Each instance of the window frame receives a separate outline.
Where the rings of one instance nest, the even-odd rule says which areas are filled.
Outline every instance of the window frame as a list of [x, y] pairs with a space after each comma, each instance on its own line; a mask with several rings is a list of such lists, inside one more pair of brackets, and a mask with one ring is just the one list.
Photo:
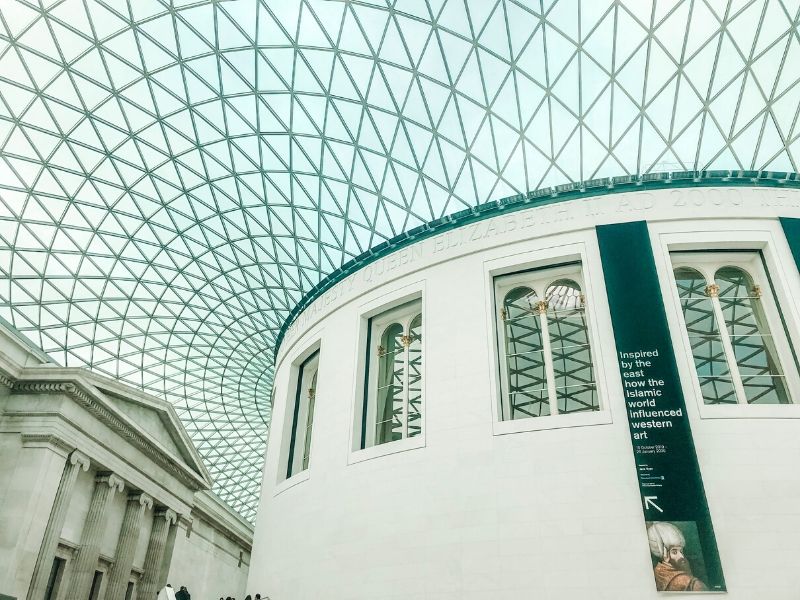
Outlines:
[[[515, 420], [509, 417], [503, 418], [511, 413], [510, 386], [508, 379], [508, 357], [506, 352], [504, 311], [506, 295], [517, 288], [525, 287], [535, 292], [539, 302], [546, 302], [546, 291], [552, 284], [562, 280], [573, 280], [580, 289], [581, 295], [586, 298], [585, 283], [582, 276], [582, 266], [579, 261], [539, 268], [495, 277], [495, 309], [497, 324], [499, 357], [501, 386], [500, 416], [503, 421]], [[550, 332], [541, 326], [542, 338], [542, 353], [544, 365], [546, 387], [550, 414], [532, 418], [542, 418], [562, 416], [576, 413], [561, 413], [558, 406], [558, 394], [555, 379], [555, 371]], [[586, 331], [594, 379], [596, 379], [597, 367], [594, 357], [595, 349], [591, 339], [592, 324], [588, 312], [588, 303], [584, 300], [584, 313], [586, 321]], [[549, 324], [547, 313], [538, 315], [540, 322]], [[601, 410], [598, 396], [598, 408], [591, 411], [574, 411], [577, 412], [595, 412]], [[593, 381], [596, 393], [597, 383]]]
[[[322, 332], [317, 330], [302, 338], [302, 343], [295, 346], [291, 355], [288, 379], [283, 396], [285, 400], [282, 405], [283, 414], [278, 415], [274, 401], [277, 398], [279, 405], [281, 395], [275, 392], [277, 388], [273, 384], [273, 415], [272, 424], [280, 423], [280, 436], [278, 457], [273, 495], [277, 496], [292, 487], [309, 479], [312, 465], [310, 460], [307, 468], [292, 473], [289, 477], [289, 458], [291, 451], [292, 435], [295, 424], [295, 404], [301, 380], [301, 366], [313, 357], [316, 357], [317, 385], [319, 385], [319, 372], [322, 356]], [[314, 439], [312, 433], [311, 445], [308, 453], [313, 454]], [[278, 430], [273, 427], [270, 439], [274, 439]], [[316, 421], [317, 413], [317, 408], [315, 404], [314, 418]]]
[[105, 584], [107, 583], [106, 570], [97, 568], [94, 573], [90, 590], [89, 600], [99, 600], [101, 597], [101, 592], [105, 595]]
[[[379, 444], [375, 443], [377, 423], [378, 381], [380, 374], [380, 364], [381, 356], [373, 351], [380, 345], [379, 340], [388, 327], [396, 323], [402, 327], [403, 336], [410, 336], [411, 326], [419, 315], [421, 319], [420, 330], [424, 327], [425, 318], [422, 309], [421, 299], [415, 299], [377, 314], [368, 320], [369, 329], [365, 360], [365, 375], [366, 387], [362, 411], [361, 450], [408, 439], [417, 436], [409, 435], [409, 418], [410, 354], [409, 345], [403, 344], [404, 380], [404, 398], [401, 422], [403, 432], [400, 440], [393, 440]], [[421, 366], [424, 366], [424, 353], [421, 360]], [[420, 347], [423, 340], [420, 338]]]
[[[784, 383], [789, 402], [785, 404], [771, 404], [771, 406], [784, 406], [800, 403], [800, 384], [797, 361], [788, 339], [788, 333], [784, 326], [784, 320], [781, 316], [782, 306], [775, 294], [761, 250], [747, 250], [730, 251], [708, 250], [679, 251], [673, 250], [670, 255], [673, 271], [683, 266], [698, 271], [705, 279], [707, 286], [721, 268], [734, 267], [746, 272], [759, 288], [762, 301], [761, 305], [775, 348], [776, 354], [784, 375]], [[719, 331], [726, 361], [731, 377], [737, 404], [741, 406], [759, 406], [747, 402], [740, 371], [740, 366], [735, 359], [735, 352], [731, 346], [730, 337], [718, 297], [711, 294], [710, 299], [714, 312], [714, 317]], [[684, 314], [681, 308], [680, 320], [682, 332], [691, 346]], [[692, 369], [699, 388], [699, 375], [692, 355]], [[704, 406], [717, 407], [721, 404], [706, 403], [701, 393], [699, 400]]]
[[[688, 408], [701, 419], [772, 418], [800, 418], [800, 404], [705, 404], [697, 377], [690, 343], [685, 325], [677, 287], [674, 279], [670, 254], [680, 252], [709, 252], [720, 253], [745, 251], [761, 253], [764, 268], [772, 285], [772, 292], [782, 311], [781, 320], [789, 340], [800, 340], [800, 308], [789, 299], [800, 296], [800, 275], [779, 222], [772, 218], [742, 220], [732, 219], [704, 220], [700, 222], [665, 221], [648, 223], [659, 278], [679, 374]], [[789, 391], [793, 400], [797, 400], [794, 391]], [[782, 365], [786, 358], [781, 354]]]
[[[419, 280], [387, 290], [377, 290], [366, 297], [357, 310], [356, 325], [358, 332], [358, 343], [355, 349], [355, 375], [353, 379], [353, 389], [350, 437], [347, 461], [349, 465], [387, 455], [426, 447], [426, 401], [426, 330], [427, 326], [425, 284], [425, 280]], [[373, 318], [415, 301], [420, 301], [420, 312], [422, 316], [421, 339], [422, 364], [421, 369], [422, 379], [420, 389], [422, 412], [420, 419], [421, 433], [412, 437], [372, 446], [361, 447], [362, 434], [365, 430], [364, 410], [370, 385], [370, 370], [377, 368], [374, 355], [368, 356], [370, 346], [375, 347], [372, 331]]]
[[[584, 231], [561, 234], [545, 240], [525, 240], [524, 251], [487, 258], [484, 262], [484, 271], [486, 295], [486, 314], [489, 366], [491, 370], [489, 399], [492, 418], [492, 433], [496, 436], [565, 428], [613, 424], [612, 390], [621, 389], [622, 385], [614, 353], [600, 352], [595, 349], [614, 346], [614, 338], [596, 235], [593, 228]], [[524, 279], [529, 272], [555, 269], [571, 264], [580, 265], [581, 279], [577, 281], [587, 299], [586, 314], [599, 410], [550, 415], [542, 418], [527, 418], [512, 420], [502, 420], [500, 407], [503, 400], [501, 370], [505, 368], [502, 348], [503, 330], [498, 323], [499, 310], [502, 306], [502, 297], [497, 296], [495, 281], [502, 276], [517, 275]], [[562, 278], [556, 275], [552, 281]]]
[[44, 600], [58, 600], [61, 594], [62, 585], [68, 562], [67, 558], [63, 557], [56, 553], [53, 559], [51, 570], [45, 592]]
[[[291, 423], [288, 454], [286, 464], [286, 480], [290, 479], [294, 476], [308, 470], [310, 462], [311, 448], [313, 441], [313, 436], [309, 436], [309, 417], [311, 417], [312, 433], [313, 427], [314, 410], [310, 410], [316, 397], [316, 387], [318, 379], [320, 348], [318, 347], [297, 366], [297, 372]], [[305, 428], [298, 437], [301, 423], [305, 423]], [[304, 393], [310, 384], [314, 384], [307, 395]], [[308, 374], [311, 373], [310, 381], [306, 383]], [[298, 450], [302, 450], [300, 454], [298, 459]], [[305, 462], [308, 457], [309, 462]]]

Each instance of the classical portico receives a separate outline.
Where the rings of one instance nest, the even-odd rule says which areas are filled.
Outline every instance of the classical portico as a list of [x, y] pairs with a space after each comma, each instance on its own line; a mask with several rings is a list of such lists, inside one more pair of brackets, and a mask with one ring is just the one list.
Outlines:
[[[12, 329], [0, 326], [0, 455], [4, 456], [0, 469], [0, 594], [28, 600], [116, 600], [154, 597], [170, 576], [189, 581], [193, 563], [199, 570], [211, 563], [222, 568], [221, 577], [247, 578], [239, 557], [249, 553], [251, 531], [247, 525], [224, 510], [221, 517], [206, 507], [217, 504], [208, 491], [212, 481], [171, 405], [118, 382], [80, 369], [59, 367]], [[187, 552], [179, 537], [178, 520], [196, 524], [192, 550], [198, 557], [187, 557], [176, 570], [171, 569], [175, 550]], [[184, 539], [193, 530], [181, 529]]]

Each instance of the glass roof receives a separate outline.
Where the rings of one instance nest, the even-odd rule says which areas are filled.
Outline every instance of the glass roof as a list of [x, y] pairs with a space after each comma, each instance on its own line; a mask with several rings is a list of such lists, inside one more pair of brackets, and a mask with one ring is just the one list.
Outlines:
[[268, 426], [274, 340], [281, 323], [301, 295], [338, 266], [389, 237], [464, 207], [538, 188], [600, 177], [682, 169], [762, 169], [796, 171], [800, 150], [799, 0], [542, 1], [486, 0], [240, 0], [3, 0], [0, 12], [0, 313], [63, 364], [88, 366], [166, 398], [175, 405], [215, 479], [215, 491], [246, 518], [254, 519]]

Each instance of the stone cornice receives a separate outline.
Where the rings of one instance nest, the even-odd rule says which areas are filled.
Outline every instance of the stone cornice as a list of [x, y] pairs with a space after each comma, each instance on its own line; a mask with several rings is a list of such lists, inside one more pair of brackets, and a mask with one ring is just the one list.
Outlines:
[[47, 447], [60, 454], [65, 457], [73, 450], [72, 446], [59, 436], [49, 433], [26, 433], [21, 434], [23, 447]]
[[111, 410], [103, 400], [80, 384], [69, 381], [34, 381], [16, 380], [12, 386], [12, 393], [51, 394], [64, 394], [73, 400], [124, 439], [189, 488], [196, 490], [207, 489], [208, 481], [177, 460], [132, 426], [122, 417]]
[[14, 381], [11, 377], [1, 371], [0, 372], [0, 386], [8, 388], [12, 388]]

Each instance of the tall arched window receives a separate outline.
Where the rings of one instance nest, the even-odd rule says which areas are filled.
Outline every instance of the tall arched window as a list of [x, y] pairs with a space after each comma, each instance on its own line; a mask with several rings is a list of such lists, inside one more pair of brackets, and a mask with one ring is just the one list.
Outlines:
[[704, 401], [708, 404], [729, 403], [737, 403], [736, 395], [711, 298], [706, 292], [707, 283], [705, 277], [696, 269], [688, 267], [680, 267], [675, 269], [674, 273], [682, 308], [691, 349]]
[[408, 363], [408, 376], [407, 381], [408, 395], [407, 436], [412, 437], [422, 433], [422, 339], [422, 317], [421, 312], [413, 318], [409, 326]]
[[422, 434], [422, 323], [421, 302], [417, 300], [373, 317], [369, 324], [369, 338], [378, 342], [369, 344], [367, 360], [367, 387], [362, 422], [362, 447], [369, 447], [416, 436]]
[[541, 322], [538, 308], [540, 304], [536, 292], [527, 287], [519, 287], [509, 292], [503, 300], [503, 318], [505, 335], [506, 377], [506, 390], [509, 419], [550, 415], [550, 409]]
[[318, 369], [314, 369], [313, 375], [311, 381], [310, 386], [307, 391], [308, 403], [308, 409], [306, 419], [305, 427], [304, 448], [302, 466], [303, 470], [307, 469], [309, 463], [314, 412], [315, 405]]
[[547, 308], [546, 315], [548, 323], [553, 370], [553, 378], [559, 413], [579, 412], [598, 409], [596, 390], [583, 295], [579, 285], [571, 279], [562, 279], [549, 285], [545, 293]]
[[[764, 274], [759, 262], [753, 254], [673, 254], [674, 275], [697, 375], [705, 404], [790, 404], [786, 374], [778, 347], [786, 347], [785, 332], [779, 322], [771, 326], [768, 311], [777, 309], [767, 282], [757, 282], [751, 273]], [[785, 360], [791, 365], [791, 358], [784, 353]]]
[[498, 328], [502, 336], [502, 358], [501, 384], [503, 399], [500, 416], [505, 420], [599, 410], [584, 299], [579, 282], [580, 265], [570, 265], [557, 270], [546, 270], [510, 275], [496, 279], [496, 291], [502, 299], [502, 307], [499, 312]]
[[377, 404], [376, 409], [375, 432], [375, 445], [402, 439], [404, 421], [403, 417], [405, 404], [405, 391], [407, 378], [406, 357], [405, 348], [403, 344], [404, 332], [403, 326], [398, 323], [393, 323], [384, 330], [377, 350], [378, 362]]
[[295, 390], [286, 476], [288, 478], [307, 469], [309, 465], [311, 450], [311, 443], [316, 395], [318, 365], [319, 361], [319, 349], [297, 366], [297, 386]]

